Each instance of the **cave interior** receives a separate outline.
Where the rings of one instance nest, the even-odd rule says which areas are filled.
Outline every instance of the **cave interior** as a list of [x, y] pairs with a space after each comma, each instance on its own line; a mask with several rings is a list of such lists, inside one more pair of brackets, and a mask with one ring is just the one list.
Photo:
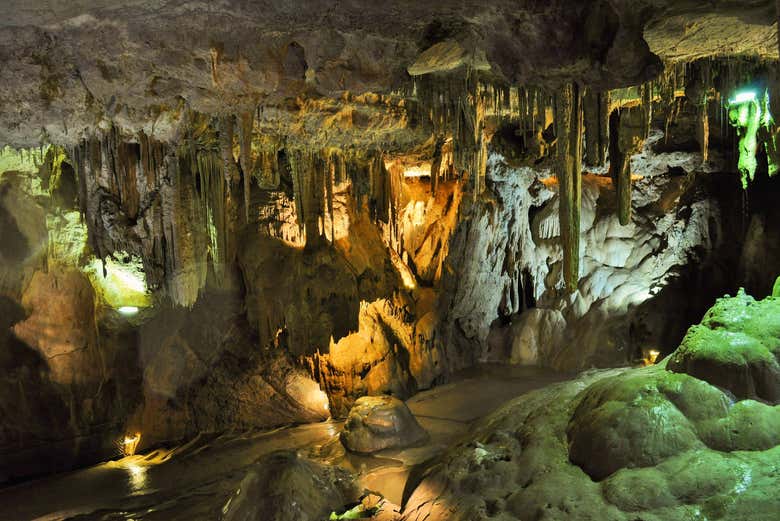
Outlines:
[[447, 521], [778, 521], [780, 517], [780, 265], [780, 100], [780, 0], [457, 0], [437, 2], [347, 0], [4, 0], [0, 39], [0, 516], [2, 520]]

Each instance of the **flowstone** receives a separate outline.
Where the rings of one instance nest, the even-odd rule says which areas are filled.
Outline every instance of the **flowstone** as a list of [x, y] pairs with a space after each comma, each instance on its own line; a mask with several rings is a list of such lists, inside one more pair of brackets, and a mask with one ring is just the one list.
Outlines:
[[[758, 302], [741, 292], [738, 296], [719, 299], [700, 324], [692, 327], [679, 349], [656, 366], [635, 369], [588, 372], [573, 380], [522, 396], [482, 420], [474, 429], [471, 436], [415, 473], [418, 481], [407, 484], [408, 496], [401, 519], [407, 521], [496, 519], [549, 520], [592, 519], [621, 521], [718, 520], [776, 520], [780, 508], [778, 464], [780, 453], [780, 407], [748, 398], [736, 401], [729, 385], [762, 382], [751, 389], [762, 392], [778, 382], [776, 373], [756, 371], [755, 360], [777, 364], [776, 353], [780, 338], [779, 299], [772, 296]], [[694, 361], [687, 367], [718, 367], [726, 372], [703, 372], [711, 381], [700, 379], [696, 371], [675, 371], [685, 359]], [[722, 375], [741, 367], [743, 380], [732, 380]], [[717, 341], [695, 342], [704, 332]], [[763, 379], [747, 379], [760, 373]]]
[[770, 297], [758, 302], [741, 290], [736, 297], [719, 299], [707, 313], [701, 323], [692, 327], [669, 362], [669, 370], [677, 372], [684, 372], [727, 390], [738, 398], [754, 398], [777, 404], [780, 400], [780, 365], [778, 361], [780, 354], [780, 298]]

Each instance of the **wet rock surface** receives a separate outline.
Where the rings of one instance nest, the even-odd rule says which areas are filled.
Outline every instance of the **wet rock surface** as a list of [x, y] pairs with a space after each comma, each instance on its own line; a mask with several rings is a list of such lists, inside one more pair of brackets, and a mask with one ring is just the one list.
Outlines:
[[[332, 421], [306, 424], [267, 431], [200, 435], [183, 445], [157, 450], [38, 480], [21, 483], [16, 486], [0, 488], [0, 519], [31, 519], [52, 516], [98, 519], [108, 516], [131, 516], [135, 519], [190, 521], [194, 519], [220, 519], [223, 508], [239, 487], [241, 481], [263, 456], [277, 450], [297, 451], [301, 460], [310, 460], [330, 466], [339, 465], [355, 475], [361, 489], [379, 491], [394, 504], [382, 509], [379, 519], [384, 521], [398, 517], [392, 513], [399, 510], [406, 478], [414, 465], [446, 450], [447, 446], [467, 432], [471, 424], [509, 399], [551, 383], [563, 380], [566, 376], [538, 368], [489, 366], [476, 368], [456, 378], [454, 382], [421, 392], [408, 401], [408, 405], [431, 436], [430, 442], [409, 449], [387, 450], [372, 456], [357, 455], [346, 451], [337, 437], [344, 422]], [[340, 514], [352, 507], [349, 503], [333, 509]]]
[[428, 435], [420, 425], [404, 402], [391, 396], [365, 396], [356, 400], [347, 417], [343, 431], [340, 436], [342, 442], [347, 449], [354, 452], [368, 454], [389, 448], [402, 448], [417, 444], [427, 439]]

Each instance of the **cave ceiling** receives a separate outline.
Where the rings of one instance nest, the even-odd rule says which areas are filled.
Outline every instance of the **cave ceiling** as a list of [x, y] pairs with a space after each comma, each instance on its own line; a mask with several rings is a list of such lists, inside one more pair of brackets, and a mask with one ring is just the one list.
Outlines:
[[385, 150], [410, 150], [427, 139], [408, 109], [419, 76], [443, 74], [459, 69], [476, 70], [498, 83], [554, 87], [567, 80], [602, 89], [636, 85], [658, 76], [665, 64], [716, 56], [748, 54], [763, 59], [777, 58], [774, 1], [602, 0], [588, 3], [569, 0], [536, 1], [376, 2], [311, 0], [306, 2], [226, 0], [219, 2], [8, 0], [0, 24], [0, 83], [0, 143], [18, 147], [35, 146], [43, 142], [74, 144], [90, 133], [116, 125], [130, 136], [141, 130], [161, 141], [176, 142], [186, 110], [214, 115], [256, 112], [256, 125], [261, 131], [319, 147], [380, 147]]

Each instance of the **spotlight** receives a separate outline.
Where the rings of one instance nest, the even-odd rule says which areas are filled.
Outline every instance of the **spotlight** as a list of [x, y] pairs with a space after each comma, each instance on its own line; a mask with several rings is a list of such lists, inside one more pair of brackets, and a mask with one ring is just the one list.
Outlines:
[[117, 311], [121, 314], [127, 316], [131, 316], [137, 314], [139, 310], [139, 308], [135, 306], [122, 306], [117, 309]]

